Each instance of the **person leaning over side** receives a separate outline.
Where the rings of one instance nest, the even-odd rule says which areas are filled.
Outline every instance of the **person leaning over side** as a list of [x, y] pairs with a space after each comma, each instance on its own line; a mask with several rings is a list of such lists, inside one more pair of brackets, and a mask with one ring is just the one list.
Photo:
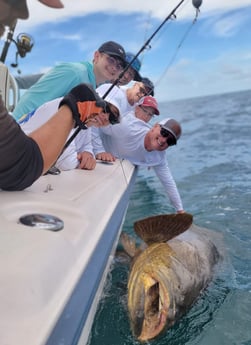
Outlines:
[[[100, 136], [102, 140], [103, 146], [99, 147], [99, 142], [93, 141], [94, 151], [97, 159], [100, 159], [99, 153], [104, 151], [109, 152], [115, 157], [121, 159], [127, 159], [133, 164], [140, 167], [152, 167], [165, 189], [173, 206], [179, 214], [184, 212], [180, 195], [173, 177], [169, 168], [166, 156], [166, 150], [170, 147], [176, 144], [181, 135], [182, 130], [180, 125], [175, 119], [166, 119], [163, 124], [157, 123], [151, 126], [146, 122], [136, 117], [133, 111], [123, 115], [122, 113], [120, 124], [114, 126], [110, 126], [99, 128]], [[105, 91], [105, 84], [96, 90], [102, 98]], [[119, 92], [118, 86], [116, 91]], [[107, 89], [110, 86], [106, 85]]]
[[[144, 78], [140, 81], [136, 81], [132, 86], [128, 87], [121, 87], [121, 89], [125, 94], [127, 101], [127, 107], [126, 112], [134, 110], [135, 107], [142, 97], [149, 95], [153, 92], [153, 91], [152, 87], [150, 90], [149, 85], [149, 79], [145, 78]], [[146, 81], [147, 80], [146, 84], [142, 81]], [[152, 86], [154, 88], [153, 83]]]
[[156, 98], [155, 98], [151, 96], [146, 96], [142, 98], [141, 98], [139, 102], [137, 104], [134, 111], [137, 118], [145, 122], [149, 122], [154, 116], [155, 115], [159, 115], [160, 113], [158, 109], [158, 104]]
[[87, 61], [79, 62], [67, 62], [61, 63], [52, 68], [46, 73], [22, 95], [13, 112], [13, 115], [16, 120], [19, 120], [28, 113], [36, 109], [43, 104], [49, 101], [63, 96], [69, 92], [72, 88], [81, 83], [86, 83], [91, 84], [94, 89], [99, 85], [106, 82], [112, 82], [117, 79], [124, 68], [125, 64], [125, 52], [123, 47], [119, 44], [113, 41], [109, 41], [102, 44], [94, 54], [92, 63]]

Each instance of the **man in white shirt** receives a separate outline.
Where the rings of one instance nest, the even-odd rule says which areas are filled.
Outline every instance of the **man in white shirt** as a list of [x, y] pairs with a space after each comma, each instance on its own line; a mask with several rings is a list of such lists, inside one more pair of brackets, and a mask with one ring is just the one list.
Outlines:
[[[155, 88], [154, 87], [150, 80], [146, 78], [142, 78], [143, 81], [136, 81], [132, 86], [128, 87], [126, 87], [122, 86], [121, 89], [124, 93], [127, 100], [127, 105], [126, 112], [134, 110], [138, 102], [144, 97], [150, 95], [152, 96], [151, 93], [153, 89], [149, 88], [149, 83], [151, 83], [152, 87], [153, 88]], [[102, 89], [105, 85], [103, 85], [99, 87]]]
[[159, 115], [158, 105], [157, 101], [154, 97], [150, 96], [146, 96], [142, 98], [141, 98], [139, 102], [137, 104], [135, 108], [135, 116], [139, 119], [145, 122], [149, 122], [155, 115]]

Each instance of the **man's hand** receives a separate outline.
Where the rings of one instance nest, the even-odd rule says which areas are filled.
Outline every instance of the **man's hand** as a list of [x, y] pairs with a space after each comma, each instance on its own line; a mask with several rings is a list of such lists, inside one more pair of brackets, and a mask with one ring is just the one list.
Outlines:
[[108, 152], [102, 152], [96, 155], [96, 159], [108, 162], [114, 162], [116, 159], [117, 158], [110, 153]]
[[76, 125], [83, 129], [87, 129], [87, 126], [85, 124], [86, 120], [94, 117], [105, 109], [107, 103], [101, 98], [99, 96], [91, 86], [87, 84], [80, 84], [73, 88], [68, 94], [64, 96], [59, 105], [59, 108], [64, 105], [67, 105], [71, 109], [73, 117], [76, 123]]
[[93, 126], [94, 127], [98, 127], [96, 128], [105, 126], [109, 123], [107, 123], [107, 119], [106, 115], [104, 118], [104, 113], [97, 115], [94, 117], [89, 117], [86, 122], [86, 125], [89, 127]]
[[81, 169], [91, 170], [95, 169], [96, 165], [96, 160], [90, 152], [84, 152], [86, 151], [77, 154], [77, 159], [79, 160], [79, 164], [78, 168]]

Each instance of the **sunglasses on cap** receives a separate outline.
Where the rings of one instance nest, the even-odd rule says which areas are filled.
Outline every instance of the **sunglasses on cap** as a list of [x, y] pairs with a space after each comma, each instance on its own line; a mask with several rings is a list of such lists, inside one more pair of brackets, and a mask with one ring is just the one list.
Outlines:
[[164, 128], [160, 125], [160, 133], [162, 137], [166, 138], [166, 141], [169, 147], [170, 146], [176, 145], [176, 139], [173, 134], [166, 129]]
[[109, 123], [112, 125], [120, 123], [119, 116], [120, 115], [118, 109], [112, 104], [106, 101], [105, 110], [104, 108], [105, 113], [109, 114]]

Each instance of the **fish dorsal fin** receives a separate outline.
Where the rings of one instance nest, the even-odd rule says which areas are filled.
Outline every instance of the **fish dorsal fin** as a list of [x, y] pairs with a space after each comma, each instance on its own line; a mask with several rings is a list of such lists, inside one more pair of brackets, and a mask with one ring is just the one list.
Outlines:
[[177, 236], [187, 230], [192, 224], [193, 220], [193, 216], [188, 213], [181, 213], [179, 214], [166, 214], [149, 217], [145, 218], [134, 223], [134, 229], [136, 233], [145, 243], [149, 244], [157, 242], [165, 242]]

